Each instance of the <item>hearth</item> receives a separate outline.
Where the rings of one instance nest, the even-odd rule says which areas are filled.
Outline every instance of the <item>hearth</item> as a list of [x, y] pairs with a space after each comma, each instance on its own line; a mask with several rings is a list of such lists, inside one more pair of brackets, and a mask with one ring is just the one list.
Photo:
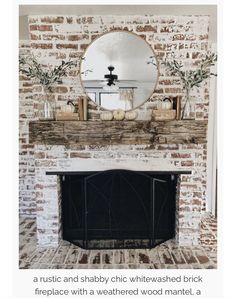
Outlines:
[[115, 170], [111, 170], [91, 172], [76, 172], [60, 173], [62, 190], [62, 221], [63, 239], [71, 242], [85, 249], [137, 248], [151, 248], [175, 236], [176, 190], [177, 178], [177, 174], [173, 173], [165, 173], [146, 171]]

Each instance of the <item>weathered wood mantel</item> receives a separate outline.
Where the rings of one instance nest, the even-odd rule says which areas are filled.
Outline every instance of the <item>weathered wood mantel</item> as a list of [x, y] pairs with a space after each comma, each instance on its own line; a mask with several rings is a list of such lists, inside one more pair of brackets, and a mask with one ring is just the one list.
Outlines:
[[29, 123], [29, 135], [30, 143], [35, 144], [62, 145], [78, 144], [85, 145], [96, 145], [139, 144], [166, 144], [164, 143], [175, 144], [193, 143], [195, 144], [206, 143], [207, 121], [203, 120], [175, 120], [171, 121], [90, 121], [33, 121]]

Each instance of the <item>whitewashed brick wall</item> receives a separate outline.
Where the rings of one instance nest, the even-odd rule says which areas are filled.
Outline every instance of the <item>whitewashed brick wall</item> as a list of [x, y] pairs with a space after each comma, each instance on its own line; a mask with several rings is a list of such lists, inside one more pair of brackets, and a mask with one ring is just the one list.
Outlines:
[[[122, 164], [122, 160], [133, 167], [138, 160], [143, 162], [147, 161], [151, 168], [187, 168], [193, 170], [193, 175], [182, 175], [178, 204], [179, 219], [178, 234], [181, 239], [182, 243], [196, 244], [199, 236], [199, 227], [201, 211], [205, 206], [206, 170], [206, 145], [159, 145], [154, 148], [146, 146], [112, 146], [108, 147], [74, 146], [68, 148], [61, 146], [37, 146], [35, 152], [32, 146], [28, 144], [28, 121], [36, 118], [39, 104], [43, 97], [41, 86], [27, 81], [24, 77], [20, 77], [20, 88], [20, 193], [20, 213], [26, 215], [36, 215], [36, 202], [37, 204], [39, 242], [46, 244], [58, 242], [60, 235], [60, 200], [54, 201], [60, 194], [56, 177], [45, 177], [45, 170], [62, 169], [67, 170], [90, 165], [106, 164], [112, 166], [114, 161]], [[44, 66], [59, 64], [60, 60], [76, 59], [81, 56], [91, 41], [98, 36], [110, 30], [128, 30], [140, 35], [152, 46], [159, 60], [159, 79], [153, 95], [139, 110], [149, 110], [155, 107], [157, 99], [173, 95], [183, 95], [183, 89], [179, 80], [175, 77], [169, 76], [161, 62], [166, 59], [174, 59], [183, 61], [186, 67], [196, 67], [200, 59], [208, 49], [208, 30], [209, 16], [85, 16], [61, 15], [59, 16], [29, 16], [30, 44], [30, 50]], [[63, 105], [68, 99], [77, 101], [80, 96], [85, 96], [82, 89], [78, 74], [79, 69], [70, 70], [69, 76], [63, 80], [63, 84], [55, 86], [53, 95], [58, 105]], [[208, 119], [209, 91], [209, 82], [205, 81], [201, 88], [194, 90], [192, 94], [195, 98], [195, 110], [192, 115], [194, 119], [203, 120]], [[89, 120], [98, 120], [100, 111], [93, 103], [89, 101]], [[36, 176], [34, 182], [34, 170]], [[50, 211], [45, 213], [45, 209]]]
[[46, 171], [95, 171], [113, 169], [145, 170], [149, 171], [160, 170], [174, 171], [179, 170], [192, 170], [192, 175], [182, 175], [179, 184], [179, 195], [177, 201], [177, 239], [180, 244], [185, 245], [196, 245], [199, 239], [201, 211], [205, 203], [206, 176], [205, 167], [205, 145], [185, 145], [158, 145], [153, 148], [144, 145], [92, 146], [84, 146], [74, 145], [68, 148], [64, 146], [54, 146], [37, 145], [35, 153], [35, 174], [36, 176], [35, 187], [37, 206], [38, 240], [41, 245], [57, 245], [60, 239], [61, 224], [60, 217], [60, 207], [61, 203], [59, 195], [58, 182], [56, 176], [46, 175]]
[[[19, 211], [20, 215], [24, 215], [30, 217], [34, 217], [36, 214], [36, 207], [34, 191], [34, 174], [35, 170], [34, 159], [34, 146], [31, 144], [29, 144], [29, 129], [28, 124], [30, 120], [34, 119], [34, 112], [33, 89], [33, 85], [30, 79], [26, 76], [20, 75], [19, 78]], [[30, 52], [30, 41], [20, 41], [19, 47], [20, 55], [28, 55]]]
[[[185, 66], [193, 68], [197, 66], [200, 58], [205, 54], [209, 47], [208, 42], [208, 36], [209, 16], [96, 16], [62, 16], [29, 16], [29, 25], [31, 44], [31, 51], [43, 65], [54, 65], [58, 64], [60, 60], [76, 59], [82, 55], [92, 40], [102, 34], [111, 30], [127, 30], [135, 33], [139, 35], [151, 45], [157, 56], [159, 63], [159, 77], [154, 94], [149, 101], [140, 108], [140, 110], [154, 109], [157, 99], [167, 96], [183, 95], [183, 89], [179, 80], [175, 77], [169, 76], [164, 65], [162, 63], [163, 60], [181, 60]], [[79, 69], [72, 70], [67, 78], [63, 80], [63, 84], [54, 88], [55, 100], [58, 106], [63, 105], [68, 99], [77, 101], [80, 96], [85, 96], [78, 74]], [[192, 115], [193, 118], [200, 120], [208, 118], [209, 82], [206, 81], [201, 88], [194, 89], [192, 93], [195, 99], [196, 108]], [[100, 112], [99, 108], [89, 101], [89, 119], [98, 119]], [[38, 102], [42, 96], [40, 86], [35, 86], [34, 92], [37, 106]]]

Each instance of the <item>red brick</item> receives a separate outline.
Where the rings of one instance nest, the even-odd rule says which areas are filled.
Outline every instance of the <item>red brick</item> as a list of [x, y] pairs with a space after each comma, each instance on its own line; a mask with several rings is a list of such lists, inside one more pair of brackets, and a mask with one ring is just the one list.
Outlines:
[[72, 58], [78, 58], [83, 54], [80, 52], [70, 52], [69, 57]]
[[77, 50], [78, 49], [78, 45], [76, 44], [57, 44], [56, 47], [58, 49], [73, 49]]
[[189, 153], [171, 153], [171, 157], [174, 158], [191, 158], [191, 154]]
[[186, 160], [188, 161], [181, 161], [181, 166], [188, 167], [190, 167], [194, 165], [194, 162], [190, 160]]
[[92, 24], [93, 22], [94, 17], [81, 17], [83, 18], [78, 18], [77, 21], [78, 24]]
[[154, 92], [158, 94], [160, 94], [164, 93], [164, 89], [162, 88], [157, 88], [159, 89], [155, 89]]
[[[113, 31], [117, 30], [128, 31], [133, 31], [133, 29], [128, 30], [130, 29], [127, 27], [125, 27], [114, 25], [110, 27], [110, 30], [115, 30]], [[93, 33], [99, 33], [97, 32], [99, 31], [95, 32]]]
[[29, 17], [28, 19], [28, 23], [31, 24], [37, 23], [39, 21], [38, 18], [33, 17]]
[[189, 189], [189, 188], [193, 189], [197, 189], [197, 185], [195, 184], [186, 184], [182, 183], [181, 185], [181, 189], [182, 187], [185, 188]]
[[79, 35], [70, 35], [66, 38], [70, 41], [78, 41], [80, 39]]
[[192, 34], [188, 34], [190, 35], [186, 35], [186, 40], [188, 41], [192, 41], [196, 40], [196, 36]]
[[52, 91], [56, 93], [67, 93], [68, 92], [68, 88], [64, 86], [55, 86], [57, 87], [52, 87]]
[[30, 78], [24, 75], [20, 75], [19, 78], [20, 81], [27, 81], [32, 80]]
[[143, 26], [137, 26], [136, 29], [137, 32], [156, 32], [156, 27], [154, 27], [150, 25], [147, 25]]
[[166, 27], [162, 27], [160, 31], [162, 33], [169, 33], [173, 32], [173, 27], [169, 26], [164, 26]]
[[93, 34], [92, 36], [91, 34], [91, 39], [92, 41], [101, 35], [97, 34]]
[[55, 52], [50, 52], [49, 55], [49, 57], [55, 57], [57, 59], [66, 59], [66, 54], [65, 53]]
[[202, 58], [202, 53], [198, 52], [193, 52], [192, 55], [192, 59], [201, 58]]
[[90, 153], [86, 152], [81, 152], [83, 153], [79, 152], [71, 152], [70, 154], [70, 158], [90, 158], [91, 157]]
[[158, 150], [176, 150], [180, 147], [179, 146], [178, 144], [173, 144], [175, 145], [168, 145], [162, 146], [164, 145], [158, 145]]
[[32, 48], [37, 49], [52, 49], [53, 48], [53, 44], [49, 43], [51, 44], [43, 43], [35, 43], [37, 44], [32, 43], [31, 46]]
[[200, 263], [201, 264], [203, 264], [209, 262], [209, 258], [207, 256], [203, 255], [198, 255], [196, 256], [198, 260]]
[[65, 40], [65, 36], [61, 34], [44, 34], [43, 36], [43, 40]]
[[173, 41], [180, 40], [185, 40], [185, 35], [183, 34], [176, 34], [175, 36], [174, 34], [172, 39]]
[[81, 44], [80, 47], [81, 50], [86, 50], [88, 46], [88, 44]]
[[208, 34], [204, 34], [206, 35], [201, 35], [199, 36], [199, 40], [208, 40]]
[[20, 88], [19, 91], [19, 93], [31, 93], [33, 90], [33, 88]]
[[201, 205], [201, 201], [202, 203], [201, 199], [193, 199], [192, 201], [192, 205]]
[[34, 85], [30, 82], [23, 82], [23, 87], [32, 87]]
[[48, 17], [50, 16], [41, 18], [41, 22], [44, 23], [63, 23], [64, 21], [64, 17]]
[[183, 91], [183, 89], [181, 88], [165, 88], [165, 93], [182, 93]]
[[166, 44], [161, 44], [159, 43], [154, 45], [154, 49], [159, 50], [165, 50], [166, 48]]
[[41, 35], [32, 34], [31, 32], [30, 37], [30, 39], [33, 40], [41, 40]]
[[30, 31], [53, 31], [53, 29], [52, 25], [30, 25]]
[[35, 165], [37, 167], [52, 167], [57, 165], [56, 161], [48, 160], [36, 160]]

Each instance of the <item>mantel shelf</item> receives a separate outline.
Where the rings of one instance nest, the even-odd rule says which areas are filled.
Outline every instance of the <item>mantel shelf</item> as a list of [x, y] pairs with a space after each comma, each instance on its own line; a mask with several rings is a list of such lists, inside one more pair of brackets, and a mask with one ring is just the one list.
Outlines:
[[31, 144], [60, 145], [71, 145], [75, 144], [86, 145], [112, 145], [129, 144], [127, 145], [144, 144], [154, 145], [159, 144], [182, 144], [191, 143], [195, 144], [206, 143], [207, 121], [203, 120], [172, 120], [170, 121], [31, 121], [29, 124], [29, 139]]

